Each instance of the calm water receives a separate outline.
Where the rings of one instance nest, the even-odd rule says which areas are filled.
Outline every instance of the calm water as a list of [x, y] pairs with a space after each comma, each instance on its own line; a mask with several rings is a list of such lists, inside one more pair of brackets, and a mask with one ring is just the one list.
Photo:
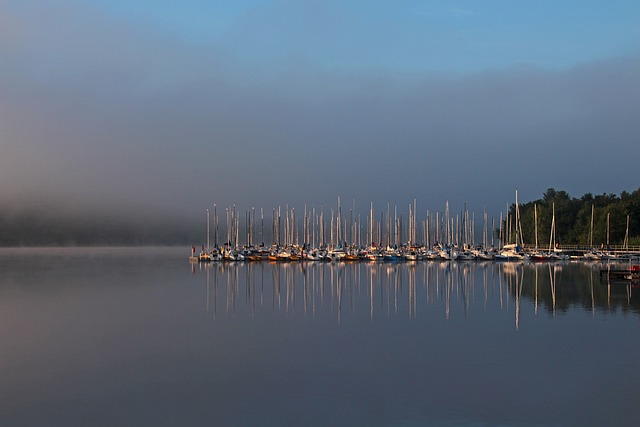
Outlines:
[[92, 249], [1, 249], [0, 259], [0, 425], [5, 426], [625, 426], [636, 426], [640, 417], [640, 288], [599, 282], [600, 264], [419, 263], [411, 264], [278, 264], [258, 263], [191, 265], [187, 260], [189, 248], [100, 248]]

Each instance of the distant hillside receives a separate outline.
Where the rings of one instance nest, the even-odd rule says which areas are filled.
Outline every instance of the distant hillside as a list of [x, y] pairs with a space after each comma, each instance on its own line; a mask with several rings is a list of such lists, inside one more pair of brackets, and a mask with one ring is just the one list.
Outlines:
[[31, 210], [16, 212], [0, 211], [0, 246], [51, 246], [55, 245], [70, 246], [125, 245], [188, 245], [202, 241], [203, 237], [202, 226], [198, 227], [176, 220], [154, 220], [147, 222], [137, 219], [129, 219], [121, 217], [116, 217], [89, 215], [84, 216], [72, 215], [50, 215], [31, 209]]
[[[206, 241], [203, 221], [197, 221], [146, 215], [97, 213], [86, 211], [79, 215], [77, 206], [69, 206], [64, 209], [44, 208], [7, 208], [16, 204], [7, 204], [0, 208], [0, 246], [55, 246], [138, 245], [198, 245]], [[610, 245], [623, 245], [627, 232], [627, 217], [629, 222], [628, 245], [640, 246], [640, 189], [630, 193], [593, 195], [586, 194], [580, 198], [574, 198], [564, 191], [549, 188], [540, 199], [524, 203], [520, 201], [519, 210], [524, 240], [528, 244], [535, 243], [535, 217], [537, 216], [538, 239], [540, 246], [548, 245], [554, 207], [555, 213], [556, 243], [571, 244], [588, 245], [591, 238], [595, 247], [607, 243], [607, 231]], [[515, 210], [514, 203], [508, 212], [511, 220], [507, 228], [507, 221], [503, 221], [503, 230], [509, 228], [513, 238], [506, 241], [513, 241]], [[593, 234], [591, 234], [591, 217], [593, 207]], [[499, 230], [494, 230], [495, 235], [499, 238]]]

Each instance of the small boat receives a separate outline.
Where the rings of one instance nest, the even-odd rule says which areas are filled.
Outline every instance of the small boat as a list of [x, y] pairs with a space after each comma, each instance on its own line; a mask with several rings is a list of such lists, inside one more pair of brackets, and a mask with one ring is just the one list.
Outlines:
[[358, 251], [354, 249], [351, 249], [347, 251], [342, 259], [342, 260], [347, 261], [359, 261], [360, 257]]
[[327, 253], [327, 258], [331, 261], [338, 261], [343, 259], [346, 255], [346, 254], [342, 248], [334, 248], [336, 249], [329, 250]]
[[407, 261], [416, 261], [419, 259], [419, 255], [417, 251], [413, 250], [409, 250], [403, 254], [403, 258]]
[[458, 261], [475, 261], [476, 258], [474, 254], [469, 250], [465, 250], [457, 252], [454, 259]]
[[203, 251], [203, 252], [200, 253], [198, 257], [198, 262], [209, 262], [213, 261], [211, 254]]
[[244, 261], [245, 259], [244, 255], [236, 250], [234, 249], [227, 252], [226, 253], [225, 259], [231, 261]]
[[494, 256], [493, 252], [485, 249], [482, 247], [478, 247], [478, 248], [472, 251], [474, 255], [476, 260], [481, 261], [488, 261], [493, 260]]
[[433, 250], [428, 250], [424, 255], [424, 259], [431, 261], [439, 260], [438, 259], [438, 254], [437, 252]]
[[515, 244], [507, 244], [509, 245], [504, 245], [503, 249], [495, 255], [494, 260], [510, 261], [515, 261], [524, 260], [525, 258], [524, 254], [521, 247]]
[[555, 261], [558, 259], [551, 253], [539, 251], [532, 251], [525, 255], [525, 258], [532, 262], [544, 262]]
[[304, 259], [308, 260], [309, 261], [319, 261], [323, 260], [323, 256], [321, 254], [318, 250], [313, 250], [304, 253]]
[[440, 249], [437, 253], [438, 258], [436, 259], [442, 260], [449, 261], [453, 259], [452, 254], [450, 249]]
[[389, 247], [387, 247], [383, 254], [383, 258], [385, 262], [395, 262], [400, 261], [402, 260], [402, 256], [400, 252], [396, 249]]
[[292, 254], [287, 250], [282, 250], [278, 251], [276, 255], [276, 260], [282, 262], [287, 262], [292, 260]]
[[603, 254], [595, 250], [589, 250], [589, 251], [584, 252], [583, 259], [593, 261], [597, 261], [602, 259], [603, 255]]

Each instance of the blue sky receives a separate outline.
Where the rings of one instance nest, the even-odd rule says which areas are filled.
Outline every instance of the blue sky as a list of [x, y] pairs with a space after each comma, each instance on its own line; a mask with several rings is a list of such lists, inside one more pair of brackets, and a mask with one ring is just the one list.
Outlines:
[[47, 197], [73, 209], [106, 208], [199, 214], [210, 204], [272, 207], [285, 204], [334, 206], [338, 193], [346, 200], [357, 199], [366, 211], [369, 200], [382, 208], [388, 202], [405, 207], [415, 195], [423, 209], [441, 210], [448, 199], [455, 210], [465, 203], [479, 213], [485, 206], [495, 215], [512, 201], [517, 188], [523, 201], [539, 198], [548, 187], [565, 190], [577, 198], [587, 192], [599, 194], [635, 190], [640, 182], [640, 123], [640, 3], [635, 1], [347, 1], [200, 1], [27, 0], [0, 2], [0, 201], [13, 206]]
[[381, 69], [404, 72], [456, 72], [469, 73], [523, 64], [560, 68], [635, 51], [638, 47], [640, 7], [635, 1], [538, 1], [534, 2], [494, 1], [409, 1], [405, 0], [341, 1], [195, 1], [141, 0], [130, 2], [97, 0], [98, 4], [118, 19], [123, 19], [140, 30], [179, 38], [188, 43], [207, 44], [223, 50], [248, 63], [266, 63], [275, 68], [290, 60], [303, 59], [320, 68], [355, 70]]

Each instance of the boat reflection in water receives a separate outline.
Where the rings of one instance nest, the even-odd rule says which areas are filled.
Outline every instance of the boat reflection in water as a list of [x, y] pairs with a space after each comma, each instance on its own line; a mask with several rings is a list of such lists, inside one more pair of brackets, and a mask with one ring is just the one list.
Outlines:
[[432, 262], [410, 263], [272, 263], [224, 263], [192, 264], [193, 277], [202, 277], [205, 287], [206, 310], [216, 318], [222, 315], [248, 315], [259, 318], [266, 310], [282, 314], [287, 318], [298, 316], [311, 319], [330, 320], [340, 323], [347, 319], [355, 321], [367, 318], [371, 321], [398, 318], [414, 319], [421, 316], [438, 315], [448, 319], [453, 316], [468, 317], [471, 312], [480, 313], [495, 310], [515, 314], [515, 328], [519, 329], [521, 314], [538, 316], [541, 311], [555, 317], [577, 308], [590, 310], [594, 316], [597, 312], [618, 311], [640, 313], [640, 290], [631, 282], [617, 283], [601, 282], [599, 272], [603, 265], [596, 263], [450, 263]]

